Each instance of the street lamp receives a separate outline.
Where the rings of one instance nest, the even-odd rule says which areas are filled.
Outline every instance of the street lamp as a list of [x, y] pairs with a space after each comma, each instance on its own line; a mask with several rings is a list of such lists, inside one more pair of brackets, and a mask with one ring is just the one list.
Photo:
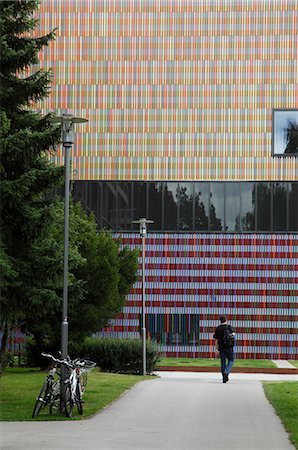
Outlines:
[[[62, 359], [67, 358], [68, 354], [68, 264], [69, 242], [69, 199], [70, 185], [70, 156], [71, 148], [74, 143], [74, 123], [84, 123], [88, 121], [88, 119], [77, 117], [71, 114], [63, 114], [60, 116], [55, 116], [50, 118], [50, 122], [61, 123], [62, 131], [62, 142], [65, 153], [65, 183], [64, 216], [64, 266], [63, 289], [63, 305], [61, 331], [61, 355]], [[63, 382], [61, 382], [61, 413], [65, 406], [65, 386]], [[66, 367], [62, 365], [61, 370], [61, 380], [65, 380], [67, 374]]]
[[146, 375], [146, 334], [145, 313], [145, 306], [146, 302], [145, 293], [145, 240], [147, 232], [147, 224], [155, 222], [152, 220], [148, 220], [145, 218], [141, 218], [141, 219], [131, 222], [139, 224], [139, 231], [142, 238], [142, 336], [143, 370], [143, 375]]

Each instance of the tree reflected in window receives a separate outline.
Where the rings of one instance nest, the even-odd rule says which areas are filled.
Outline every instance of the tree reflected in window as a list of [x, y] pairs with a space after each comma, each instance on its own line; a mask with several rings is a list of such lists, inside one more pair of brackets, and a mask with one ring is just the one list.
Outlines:
[[195, 183], [194, 196], [194, 203], [195, 217], [194, 224], [195, 230], [209, 230], [209, 197], [210, 193], [209, 188], [209, 183], [204, 183], [206, 184], [201, 183], [199, 184]]
[[271, 183], [267, 182], [261, 182], [257, 184], [257, 231], [271, 231]]
[[193, 183], [179, 183], [179, 230], [193, 230], [193, 198], [194, 200], [193, 193]]
[[298, 123], [294, 121], [290, 120], [289, 119], [287, 128], [285, 130], [286, 143], [285, 154], [298, 154]]
[[287, 183], [275, 182], [273, 189], [273, 230], [278, 231], [287, 230]]
[[146, 217], [154, 221], [149, 230], [162, 231], [223, 231], [227, 232], [281, 231], [298, 232], [298, 182], [165, 182], [146, 182], [142, 181], [128, 182], [112, 182], [74, 181], [73, 196], [75, 201], [80, 201], [88, 214], [94, 212], [100, 228], [110, 229], [115, 231], [137, 229], [130, 223], [142, 217]]
[[177, 230], [177, 219], [178, 187], [178, 183], [169, 183], [164, 183], [164, 230]]
[[159, 182], [149, 182], [149, 204], [148, 219], [155, 221], [153, 224], [150, 224], [150, 230], [162, 230], [162, 209], [163, 187], [163, 183]]
[[214, 231], [217, 230], [223, 230], [224, 218], [224, 194], [225, 196], [224, 187], [223, 183], [211, 183], [210, 192], [210, 230]]
[[236, 219], [236, 230], [249, 231], [255, 231], [255, 207], [256, 193], [255, 184], [249, 182], [247, 183], [240, 183], [240, 211], [241, 209], [240, 215]]

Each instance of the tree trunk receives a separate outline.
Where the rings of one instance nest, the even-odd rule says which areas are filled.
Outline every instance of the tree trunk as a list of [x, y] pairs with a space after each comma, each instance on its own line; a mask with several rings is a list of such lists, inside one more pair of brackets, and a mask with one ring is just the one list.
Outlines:
[[5, 355], [8, 338], [9, 330], [8, 324], [5, 320], [2, 324], [2, 335], [1, 339], [0, 358], [0, 376], [1, 376], [5, 368]]

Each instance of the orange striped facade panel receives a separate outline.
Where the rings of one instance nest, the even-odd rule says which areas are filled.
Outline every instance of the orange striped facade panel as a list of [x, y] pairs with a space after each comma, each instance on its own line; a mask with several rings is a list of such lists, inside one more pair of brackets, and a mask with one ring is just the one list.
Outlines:
[[[207, 2], [200, 0], [63, 0], [42, 0], [38, 16], [40, 20], [36, 33], [42, 35], [57, 27], [57, 38], [40, 55], [40, 66], [53, 69], [53, 85], [50, 97], [40, 106], [44, 112], [55, 110], [60, 112], [66, 109], [89, 119], [88, 124], [76, 126], [76, 142], [73, 152], [73, 179], [83, 180], [296, 180], [298, 171], [297, 157], [272, 157], [272, 108], [298, 108], [298, 75], [297, 52], [298, 4], [296, 0], [247, 1], [243, 0], [211, 0]], [[63, 152], [60, 148], [54, 162], [63, 164]]]

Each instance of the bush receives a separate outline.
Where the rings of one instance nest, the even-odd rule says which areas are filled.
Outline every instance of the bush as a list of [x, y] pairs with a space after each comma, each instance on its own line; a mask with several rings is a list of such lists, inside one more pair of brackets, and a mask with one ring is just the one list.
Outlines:
[[42, 343], [37, 343], [33, 338], [29, 338], [27, 342], [26, 347], [27, 363], [28, 367], [38, 367], [42, 370], [47, 369], [50, 364], [49, 360], [45, 359], [41, 354], [42, 352], [51, 353], [56, 356], [56, 350], [50, 344], [43, 340]]
[[11, 367], [14, 366], [14, 357], [13, 352], [9, 351], [5, 351], [3, 358], [3, 369], [7, 367]]
[[[87, 338], [83, 344], [80, 352], [80, 356], [93, 361], [97, 363], [101, 370], [107, 372], [113, 372], [131, 374], [143, 374], [142, 339], [114, 339], [92, 338]], [[146, 367], [148, 375], [156, 369], [157, 362], [159, 361], [159, 353], [157, 345], [153, 341], [147, 342], [146, 345]]]

